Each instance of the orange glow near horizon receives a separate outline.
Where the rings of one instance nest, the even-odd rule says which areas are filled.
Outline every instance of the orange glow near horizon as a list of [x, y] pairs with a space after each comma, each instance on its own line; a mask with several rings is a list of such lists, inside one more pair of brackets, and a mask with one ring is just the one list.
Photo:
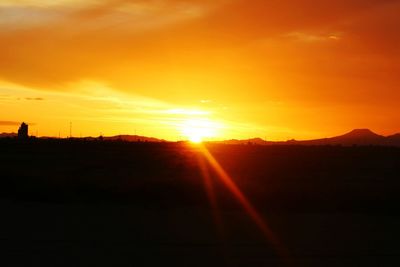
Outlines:
[[[384, 136], [400, 132], [399, 91], [400, 52], [398, 48], [400, 21], [400, 1], [387, 0], [377, 1], [310, 1], [282, 0], [267, 4], [265, 0], [163, 0], [157, 1], [103, 0], [70, 1], [64, 0], [4, 0], [0, 5], [0, 132], [17, 132], [17, 125], [23, 121], [29, 122], [31, 135], [68, 137], [70, 121], [73, 123], [73, 136], [88, 136], [132, 134], [155, 137], [173, 141], [187, 139], [194, 141], [221, 139], [243, 139], [258, 137], [269, 140], [308, 139], [329, 137], [344, 133], [356, 128], [368, 128]], [[218, 126], [186, 126], [191, 120], [208, 121]]]
[[190, 141], [194, 143], [200, 143], [206, 139], [207, 138], [211, 138], [216, 137], [218, 133], [217, 132], [219, 126], [214, 122], [204, 118], [202, 119], [189, 119], [183, 122], [182, 127], [182, 132], [183, 136], [187, 138]]

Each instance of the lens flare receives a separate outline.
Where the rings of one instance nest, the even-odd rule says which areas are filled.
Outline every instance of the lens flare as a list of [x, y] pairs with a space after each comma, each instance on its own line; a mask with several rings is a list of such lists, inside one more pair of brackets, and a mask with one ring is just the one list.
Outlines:
[[[220, 164], [204, 145], [200, 145], [199, 149], [201, 153], [204, 157], [209, 165], [214, 171], [225, 186], [233, 195], [249, 216], [259, 228], [264, 235], [274, 246], [279, 255], [285, 260], [289, 259], [288, 258], [288, 253], [286, 249], [275, 234], [264, 220], [259, 213], [235, 183], [231, 177], [224, 169]], [[210, 198], [214, 202], [213, 206], [215, 207], [215, 197], [210, 188], [208, 186], [207, 192]], [[206, 181], [210, 177], [205, 176]], [[201, 167], [204, 169], [204, 166]], [[204, 170], [203, 173], [204, 176]]]

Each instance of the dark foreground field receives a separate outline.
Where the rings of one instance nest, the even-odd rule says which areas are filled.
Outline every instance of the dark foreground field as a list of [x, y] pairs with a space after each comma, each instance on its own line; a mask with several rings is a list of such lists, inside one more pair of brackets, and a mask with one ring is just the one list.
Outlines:
[[[1, 266], [400, 266], [400, 244], [400, 148], [382, 147], [347, 147], [331, 146], [309, 147], [295, 146], [207, 145], [208, 149], [256, 208], [279, 240], [279, 245], [274, 245], [266, 238], [208, 164], [199, 147], [183, 143], [137, 143], [66, 140], [31, 140], [27, 142], [5, 139], [0, 141], [0, 165], [1, 169], [0, 190], [0, 256]], [[212, 188], [217, 201], [211, 201], [207, 189]], [[210, 174], [211, 186], [205, 182], [204, 174]]]

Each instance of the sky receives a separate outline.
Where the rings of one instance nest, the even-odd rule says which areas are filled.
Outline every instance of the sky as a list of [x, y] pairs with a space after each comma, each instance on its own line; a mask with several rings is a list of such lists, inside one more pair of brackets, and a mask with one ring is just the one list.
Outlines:
[[72, 123], [72, 136], [91, 136], [125, 134], [137, 134], [173, 140], [185, 139], [196, 133], [202, 133], [204, 140], [259, 137], [269, 140], [308, 139], [333, 136], [358, 128], [367, 128], [384, 135], [400, 132], [400, 18], [400, 0], [340, 0], [334, 1], [286, 0], [90, 0], [0, 0], [0, 132], [15, 132], [22, 121], [29, 122], [31, 135], [68, 137]]

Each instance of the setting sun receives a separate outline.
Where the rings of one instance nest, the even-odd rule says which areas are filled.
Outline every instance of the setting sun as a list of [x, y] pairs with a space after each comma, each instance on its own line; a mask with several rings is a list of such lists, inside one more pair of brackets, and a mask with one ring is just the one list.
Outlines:
[[189, 119], [183, 122], [182, 127], [182, 135], [190, 141], [194, 143], [198, 143], [202, 142], [206, 138], [212, 138], [216, 136], [217, 136], [220, 125], [217, 123], [208, 119], [198, 118], [194, 118], [196, 119]]

